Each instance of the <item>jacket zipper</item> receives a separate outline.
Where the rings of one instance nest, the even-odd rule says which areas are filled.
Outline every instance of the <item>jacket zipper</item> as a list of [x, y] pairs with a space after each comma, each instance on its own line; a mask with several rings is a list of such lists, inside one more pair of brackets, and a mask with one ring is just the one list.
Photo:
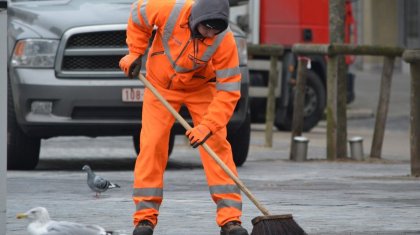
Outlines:
[[175, 66], [177, 62], [180, 58], [186, 49], [188, 45], [189, 45], [192, 40], [192, 38], [190, 38], [187, 42], [185, 46], [183, 48], [178, 56], [175, 60], [174, 62], [174, 66]]

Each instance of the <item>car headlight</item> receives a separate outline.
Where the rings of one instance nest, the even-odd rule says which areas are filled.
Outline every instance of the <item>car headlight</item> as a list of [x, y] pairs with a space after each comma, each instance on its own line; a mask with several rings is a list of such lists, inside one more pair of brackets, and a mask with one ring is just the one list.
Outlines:
[[245, 38], [237, 37], [235, 37], [236, 42], [238, 51], [239, 63], [241, 65], [246, 65], [247, 63], [248, 56], [247, 51], [247, 42]]
[[47, 68], [53, 68], [59, 42], [58, 40], [40, 39], [26, 39], [18, 41], [14, 49], [11, 61], [12, 66], [19, 67]]

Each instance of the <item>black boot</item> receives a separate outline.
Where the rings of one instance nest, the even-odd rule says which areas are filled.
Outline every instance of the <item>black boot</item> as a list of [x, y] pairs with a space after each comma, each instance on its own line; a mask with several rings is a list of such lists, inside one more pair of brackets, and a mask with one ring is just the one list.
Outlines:
[[221, 227], [221, 231], [220, 234], [223, 235], [248, 235], [248, 234], [247, 230], [242, 227], [240, 222], [236, 221], [230, 221]]
[[143, 220], [138, 223], [133, 232], [133, 235], [153, 235], [153, 231], [154, 227], [152, 223], [150, 221], [146, 220]]

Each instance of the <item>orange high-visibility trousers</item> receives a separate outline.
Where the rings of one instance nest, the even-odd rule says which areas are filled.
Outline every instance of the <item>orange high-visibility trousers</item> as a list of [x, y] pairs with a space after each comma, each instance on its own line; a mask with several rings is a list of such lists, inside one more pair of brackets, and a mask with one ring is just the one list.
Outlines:
[[[142, 112], [142, 128], [140, 136], [140, 152], [136, 161], [134, 173], [134, 186], [133, 199], [136, 206], [136, 211], [133, 215], [133, 221], [135, 226], [139, 221], [146, 219], [156, 225], [159, 212], [159, 207], [163, 198], [163, 176], [168, 160], [168, 147], [170, 131], [175, 119], [172, 115], [148, 89], [145, 90]], [[200, 145], [199, 150], [211, 196], [217, 207], [217, 212], [216, 221], [219, 227], [232, 220], [240, 221], [240, 217], [242, 213], [242, 201], [239, 189], [234, 182], [212, 158], [208, 154]], [[209, 105], [216, 93], [215, 83], [209, 83], [200, 88], [192, 90], [168, 90], [155, 86], [161, 94], [178, 112], [182, 104], [187, 107], [193, 119], [194, 126], [199, 124], [206, 112]], [[206, 142], [229, 168], [237, 175], [236, 167], [234, 163], [230, 144], [226, 139], [227, 132], [226, 126], [212, 135]]]

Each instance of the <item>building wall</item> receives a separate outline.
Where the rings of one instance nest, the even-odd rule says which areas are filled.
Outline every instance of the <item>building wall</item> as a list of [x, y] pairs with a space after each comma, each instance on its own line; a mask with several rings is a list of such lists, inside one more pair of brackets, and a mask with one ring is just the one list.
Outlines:
[[[356, 13], [357, 20], [362, 22], [358, 23], [359, 29], [359, 44], [374, 45], [400, 46], [401, 42], [400, 38], [399, 21], [400, 14], [398, 5], [403, 2], [400, 0], [358, 0], [356, 4], [359, 6], [354, 9], [361, 11], [361, 14]], [[357, 65], [362, 69], [373, 69], [382, 68], [383, 57], [378, 57], [362, 56], [358, 61]]]

